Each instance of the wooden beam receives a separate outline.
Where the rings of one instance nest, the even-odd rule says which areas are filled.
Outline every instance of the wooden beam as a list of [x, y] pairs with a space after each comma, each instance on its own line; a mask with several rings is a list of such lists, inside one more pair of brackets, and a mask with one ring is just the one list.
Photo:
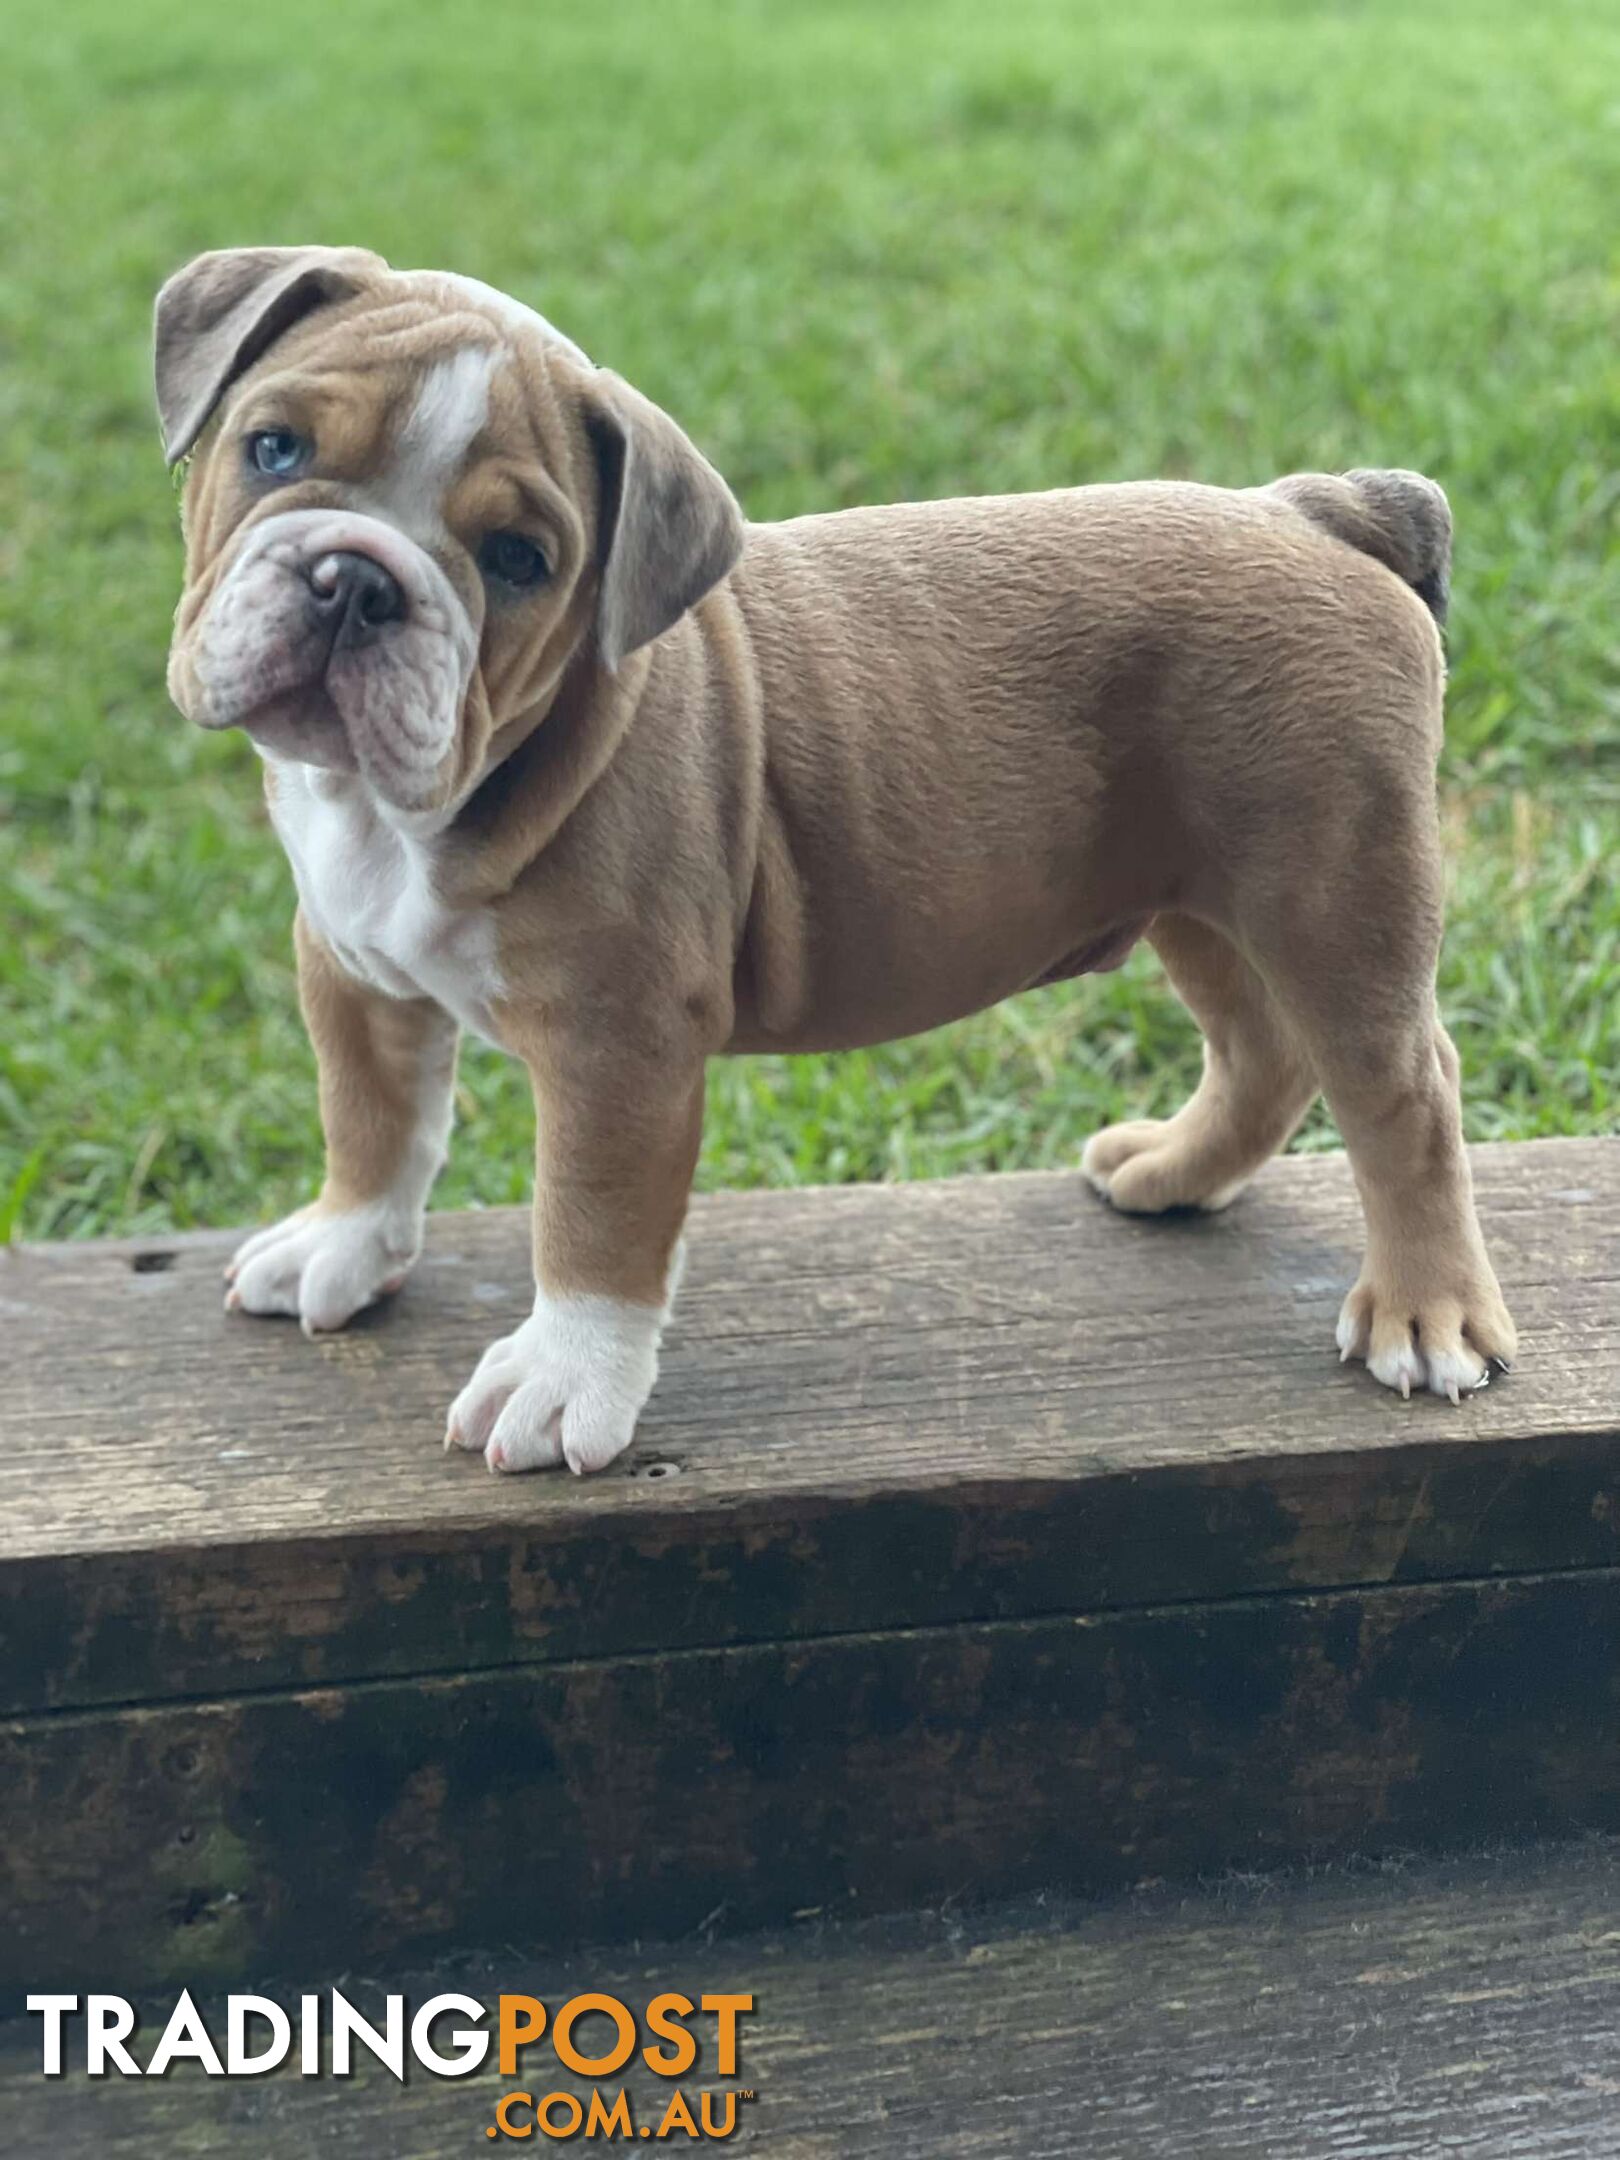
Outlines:
[[[492, 2003], [503, 1990], [537, 1995], [552, 2009], [582, 1992], [602, 1990], [638, 2010], [657, 1992], [753, 1994], [735, 2079], [719, 2079], [707, 2057], [685, 2086], [751, 2090], [732, 2150], [791, 2160], [1217, 2160], [1431, 2160], [1439, 2153], [1545, 2160], [1612, 2160], [1620, 2108], [1620, 1849], [1590, 1839], [1570, 1848], [1224, 1881], [1194, 1892], [1160, 1890], [1085, 1907], [1063, 1899], [855, 1926], [808, 1919], [786, 1933], [562, 1959], [516, 1955], [342, 1982], [361, 2012], [381, 2023], [385, 1992], [403, 1992], [413, 2008], [446, 1987]], [[250, 2152], [255, 2160], [429, 2160], [482, 2149], [498, 2098], [510, 2089], [591, 2091], [536, 2046], [511, 2080], [487, 2066], [463, 2082], [414, 2073], [401, 2085], [363, 2054], [352, 2077], [213, 2079], [183, 2062], [162, 2079], [85, 2078], [40, 2079], [38, 2019], [0, 2030], [0, 2112], [18, 2154], [116, 2154], [120, 2160]], [[669, 2086], [636, 2065], [604, 2090], [627, 2089], [635, 2125], [659, 2122]], [[173, 1997], [150, 2007], [134, 2047], [146, 2060]], [[202, 1995], [211, 2032], [224, 2033], [222, 2008]]]
[[1355, 1198], [1341, 1157], [1279, 1162], [1228, 1216], [1168, 1223], [1119, 1218], [1067, 1174], [705, 1199], [695, 1209], [692, 1274], [636, 1446], [606, 1477], [499, 1480], [439, 1447], [445, 1408], [487, 1341], [524, 1311], [527, 1227], [517, 1211], [434, 1217], [426, 1260], [402, 1296], [346, 1333], [311, 1345], [291, 1325], [227, 1319], [218, 1308], [223, 1236], [32, 1249], [0, 1260], [0, 1710], [22, 1711], [589, 1656], [1240, 1594], [1620, 1563], [1620, 1142], [1570, 1141], [1476, 1151], [1481, 1206], [1525, 1343], [1519, 1370], [1459, 1411], [1430, 1398], [1405, 1405], [1334, 1358], [1332, 1324], [1360, 1248]]
[[1169, 1225], [1114, 1218], [1070, 1175], [710, 1200], [697, 1211], [693, 1283], [633, 1455], [603, 1479], [497, 1479], [438, 1448], [444, 1406], [485, 1340], [522, 1310], [523, 1229], [509, 1214], [438, 1219], [421, 1274], [390, 1309], [326, 1343], [219, 1312], [219, 1238], [25, 1252], [0, 1261], [7, 1334], [0, 1402], [0, 1912], [0, 1979], [114, 1985], [395, 1953], [519, 1928], [547, 1942], [779, 1921], [803, 1904], [858, 1909], [1498, 1834], [1620, 1827], [1620, 1142], [1481, 1149], [1475, 1175], [1525, 1349], [1521, 1370], [1460, 1411], [1431, 1399], [1405, 1406], [1333, 1359], [1332, 1321], [1359, 1239], [1341, 1160], [1280, 1163], [1229, 1217]]
[[779, 1925], [807, 1906], [853, 1915], [1064, 1884], [1081, 1888], [1499, 1837], [1620, 1829], [1620, 1570], [1506, 1581], [1313, 1594], [552, 1665], [19, 1721], [0, 1731], [0, 1985], [81, 1988], [372, 1965], [405, 1952], [512, 1938], [548, 1945], [692, 1934], [719, 1915], [729, 1929]]

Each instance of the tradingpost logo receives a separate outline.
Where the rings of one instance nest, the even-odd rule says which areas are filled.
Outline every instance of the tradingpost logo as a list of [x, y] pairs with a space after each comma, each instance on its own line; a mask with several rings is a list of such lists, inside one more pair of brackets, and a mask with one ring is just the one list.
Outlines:
[[[502, 2094], [482, 2128], [486, 2140], [723, 2141], [734, 2135], [756, 2093], [740, 2084], [741, 2022], [755, 2011], [752, 1993], [661, 1993], [640, 2009], [604, 1992], [584, 1992], [551, 2007], [533, 1995], [506, 1992], [488, 2002], [457, 1992], [438, 1993], [414, 2007], [404, 1994], [388, 1994], [377, 2024], [337, 1989], [300, 1995], [296, 2011], [261, 1994], [230, 1994], [212, 2026], [187, 1989], [180, 1995], [144, 2061], [131, 2048], [144, 2040], [136, 2007], [116, 1994], [31, 1994], [26, 2006], [40, 2021], [43, 2077], [166, 2077], [178, 2064], [193, 2063], [208, 2077], [249, 2078], [275, 2074], [347, 2078], [364, 2052], [403, 2084], [411, 2064], [437, 2078], [467, 2078], [484, 2069], [492, 2050], [501, 2079], [516, 2082]], [[657, 2082], [635, 2094], [622, 2079], [639, 2063]], [[556, 2081], [560, 2072], [584, 2083], [585, 2093]]]

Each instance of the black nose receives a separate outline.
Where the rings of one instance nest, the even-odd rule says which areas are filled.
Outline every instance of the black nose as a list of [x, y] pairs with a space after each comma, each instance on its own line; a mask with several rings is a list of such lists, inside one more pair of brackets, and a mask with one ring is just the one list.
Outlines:
[[336, 645], [351, 646], [365, 643], [385, 624], [403, 620], [407, 612], [405, 597], [397, 581], [380, 563], [366, 554], [338, 550], [319, 556], [306, 573], [318, 610], [334, 624]]

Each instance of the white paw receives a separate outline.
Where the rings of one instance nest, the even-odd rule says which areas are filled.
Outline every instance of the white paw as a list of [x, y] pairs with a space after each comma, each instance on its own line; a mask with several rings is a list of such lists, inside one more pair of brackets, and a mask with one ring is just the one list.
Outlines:
[[660, 1309], [600, 1296], [550, 1296], [537, 1291], [534, 1313], [513, 1333], [492, 1344], [451, 1408], [444, 1444], [483, 1452], [490, 1470], [511, 1472], [565, 1464], [578, 1474], [603, 1468], [629, 1447], [638, 1417], [656, 1381], [658, 1346], [665, 1315]]
[[1484, 1388], [1490, 1383], [1489, 1365], [1467, 1344], [1459, 1344], [1448, 1348], [1433, 1348], [1426, 1353], [1424, 1360], [1429, 1389], [1458, 1405], [1462, 1397]]
[[[1366, 1359], [1369, 1372], [1384, 1386], [1408, 1399], [1414, 1389], [1421, 1390], [1427, 1386], [1427, 1363], [1422, 1353], [1409, 1338], [1374, 1350], [1369, 1349]], [[1342, 1362], [1346, 1353], [1341, 1331], [1338, 1337]]]
[[243, 1242], [227, 1269], [226, 1309], [260, 1315], [282, 1314], [297, 1317], [308, 1335], [341, 1328], [354, 1314], [400, 1286], [421, 1248], [421, 1216], [381, 1201], [345, 1211], [328, 1211], [318, 1202]]

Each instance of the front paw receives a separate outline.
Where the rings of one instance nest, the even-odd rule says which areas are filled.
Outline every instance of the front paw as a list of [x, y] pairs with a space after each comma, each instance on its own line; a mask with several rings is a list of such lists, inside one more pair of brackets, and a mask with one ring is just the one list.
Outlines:
[[358, 1311], [399, 1288], [421, 1248], [421, 1219], [380, 1202], [347, 1209], [329, 1208], [319, 1201], [244, 1241], [227, 1268], [226, 1310], [297, 1317], [307, 1335], [339, 1329]]
[[577, 1474], [602, 1469], [626, 1450], [655, 1380], [663, 1312], [657, 1308], [600, 1296], [552, 1296], [539, 1292], [533, 1314], [516, 1331], [492, 1344], [450, 1410], [445, 1445], [483, 1452], [490, 1470], [510, 1472], [567, 1464]]

